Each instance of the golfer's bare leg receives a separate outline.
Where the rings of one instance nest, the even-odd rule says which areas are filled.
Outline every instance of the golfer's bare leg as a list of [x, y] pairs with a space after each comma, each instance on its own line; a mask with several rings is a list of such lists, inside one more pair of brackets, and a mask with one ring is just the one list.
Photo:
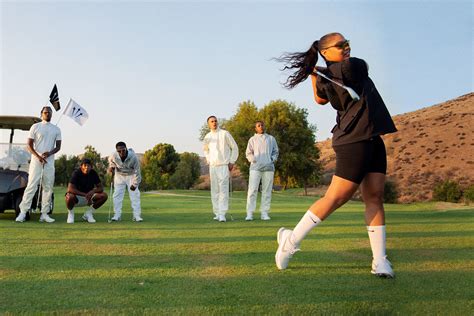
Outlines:
[[384, 188], [385, 178], [385, 174], [379, 173], [368, 173], [363, 180], [361, 184], [361, 189], [363, 200], [365, 204], [365, 218], [367, 226], [380, 226], [385, 225], [385, 220], [383, 202]]
[[76, 195], [72, 193], [68, 192], [67, 192], [65, 196], [65, 198], [66, 206], [68, 210], [72, 210], [74, 207], [78, 202], [77, 198], [76, 200]]
[[93, 197], [92, 206], [94, 209], [98, 209], [100, 207], [107, 201], [108, 197], [107, 193], [103, 192], [99, 192], [101, 193], [95, 193]]
[[323, 197], [315, 202], [309, 209], [310, 211], [322, 220], [326, 219], [331, 213], [344, 204], [351, 198], [356, 191], [359, 185], [353, 182], [334, 175], [332, 179], [331, 183], [327, 191]]

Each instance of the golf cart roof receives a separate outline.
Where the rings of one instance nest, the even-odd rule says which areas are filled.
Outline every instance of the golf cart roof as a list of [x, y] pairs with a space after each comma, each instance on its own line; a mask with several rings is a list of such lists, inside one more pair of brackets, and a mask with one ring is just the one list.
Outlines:
[[12, 129], [29, 130], [31, 126], [35, 123], [41, 122], [41, 119], [37, 117], [31, 116], [0, 116], [0, 129]]

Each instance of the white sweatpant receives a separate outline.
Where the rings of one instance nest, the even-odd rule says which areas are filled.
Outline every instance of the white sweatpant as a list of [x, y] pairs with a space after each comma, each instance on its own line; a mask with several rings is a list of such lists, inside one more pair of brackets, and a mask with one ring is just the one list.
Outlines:
[[260, 213], [269, 213], [270, 211], [271, 198], [273, 185], [274, 175], [274, 171], [264, 171], [250, 170], [249, 175], [249, 184], [247, 198], [247, 205], [246, 207], [248, 215], [252, 215], [256, 208], [256, 204], [258, 192], [260, 181], [262, 182], [262, 194], [260, 208]]
[[130, 199], [133, 212], [133, 216], [141, 216], [140, 193], [138, 186], [133, 192], [130, 188], [134, 175], [129, 175], [115, 174], [114, 179], [114, 191], [113, 195], [114, 211], [115, 215], [121, 216], [122, 210], [123, 200], [126, 187], [128, 190]]
[[29, 211], [32, 207], [36, 207], [36, 205], [32, 206], [32, 200], [38, 188], [41, 178], [41, 174], [43, 171], [42, 180], [42, 190], [41, 213], [46, 214], [51, 210], [51, 197], [53, 192], [54, 180], [55, 176], [54, 159], [43, 165], [36, 157], [32, 157], [29, 168], [28, 183], [23, 195], [22, 201], [20, 204], [20, 209], [23, 214]]
[[211, 193], [211, 196], [213, 211], [215, 215], [225, 215], [228, 209], [229, 193], [229, 172], [228, 165], [220, 165], [218, 166], [210, 166]]

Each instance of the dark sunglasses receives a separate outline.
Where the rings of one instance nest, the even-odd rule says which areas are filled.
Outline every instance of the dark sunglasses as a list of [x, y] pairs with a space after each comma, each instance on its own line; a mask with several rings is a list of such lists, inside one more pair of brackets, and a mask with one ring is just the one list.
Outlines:
[[324, 49], [328, 49], [334, 47], [343, 50], [349, 48], [350, 48], [350, 42], [349, 40], [345, 40], [337, 43], [335, 45], [324, 48]]

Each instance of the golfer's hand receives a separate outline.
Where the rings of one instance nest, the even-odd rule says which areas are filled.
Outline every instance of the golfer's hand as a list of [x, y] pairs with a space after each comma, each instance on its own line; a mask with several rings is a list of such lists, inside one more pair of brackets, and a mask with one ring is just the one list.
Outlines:
[[230, 163], [229, 162], [228, 167], [229, 171], [233, 171], [232, 170], [234, 166], [234, 164]]
[[130, 185], [130, 190], [135, 191], [136, 190], [136, 186], [132, 185], [131, 187]]
[[46, 159], [43, 157], [44, 154], [40, 156], [39, 154], [38, 157], [37, 157], [40, 162], [40, 163], [44, 164], [43, 165], [47, 163]]
[[90, 202], [92, 197], [94, 193], [93, 191], [89, 191], [86, 195], [85, 197], [88, 202]]

